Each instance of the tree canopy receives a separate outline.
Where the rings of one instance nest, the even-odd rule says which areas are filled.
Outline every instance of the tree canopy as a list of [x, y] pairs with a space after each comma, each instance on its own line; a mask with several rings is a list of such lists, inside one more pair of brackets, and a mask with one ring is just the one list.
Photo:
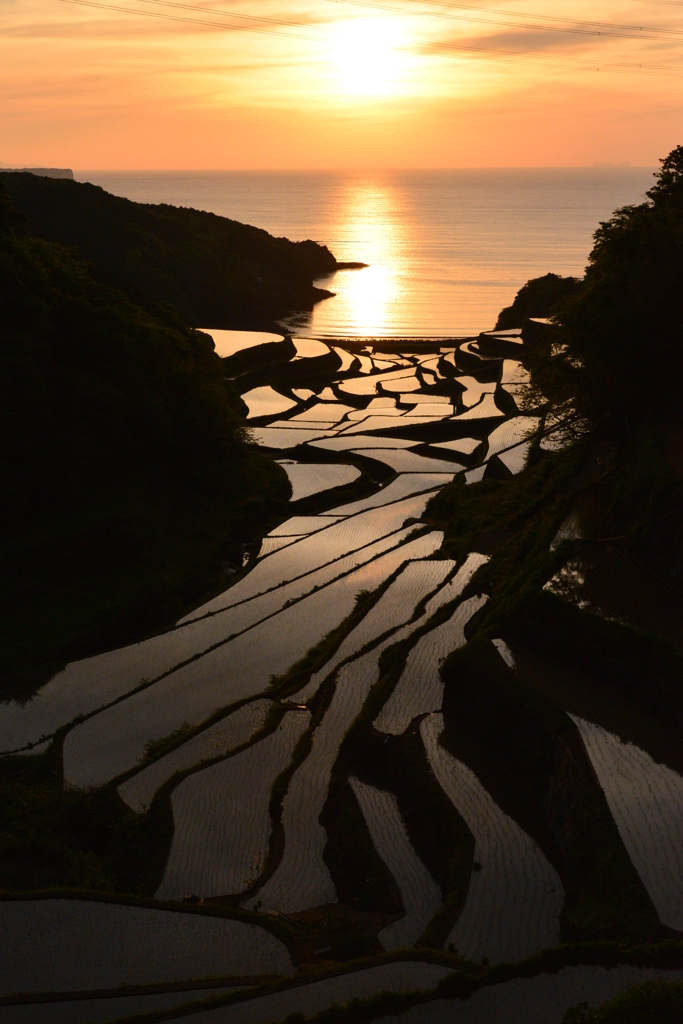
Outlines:
[[654, 416], [679, 414], [681, 378], [683, 367], [683, 149], [680, 145], [662, 160], [655, 185], [646, 193], [645, 203], [620, 208], [596, 230], [582, 292], [559, 309], [556, 318], [563, 328], [567, 346], [566, 356], [574, 376], [574, 387], [581, 410], [595, 421], [610, 419], [616, 432], [629, 435], [638, 421]]
[[285, 238], [275, 238], [264, 230], [201, 210], [132, 202], [88, 183], [43, 177], [28, 173], [3, 173], [2, 184], [33, 236], [76, 249], [100, 281], [111, 283], [128, 294], [138, 304], [157, 314], [160, 307], [173, 306], [185, 324], [201, 327], [270, 329], [273, 321], [292, 311], [311, 310], [314, 303], [330, 294], [312, 285], [313, 279], [335, 271], [338, 262], [327, 248], [312, 241], [293, 242]]

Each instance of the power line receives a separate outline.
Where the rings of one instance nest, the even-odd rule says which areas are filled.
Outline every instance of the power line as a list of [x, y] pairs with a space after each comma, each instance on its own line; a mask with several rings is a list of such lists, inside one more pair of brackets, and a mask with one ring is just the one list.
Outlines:
[[193, 11], [197, 13], [204, 13], [226, 17], [266, 23], [286, 27], [291, 27], [298, 28], [302, 27], [302, 23], [273, 18], [223, 11], [213, 8], [206, 8], [191, 4], [180, 3], [173, 0], [141, 0], [141, 2], [154, 4], [160, 6]]
[[[270, 28], [266, 26], [262, 28], [251, 25], [230, 25], [202, 20], [130, 8], [88, 0], [59, 0], [61, 2], [124, 13], [127, 14], [190, 24], [194, 24], [210, 28], [216, 28], [224, 31], [228, 30], [241, 31], [272, 32], [284, 35], [288, 38], [296, 38], [318, 42], [317, 37], [310, 35], [294, 35], [290, 33], [281, 33], [278, 28]], [[225, 12], [225, 16], [235, 18], [271, 23], [271, 19], [262, 19], [255, 16], [250, 16]], [[168, 6], [179, 6], [167, 0], [145, 0], [145, 2], [154, 2]], [[297, 23], [275, 22], [280, 26], [300, 27]], [[196, 10], [200, 8], [189, 8]]]
[[[642, 63], [595, 61], [562, 55], [556, 56], [539, 55], [533, 51], [523, 51], [448, 42], [440, 43], [435, 41], [429, 44], [432, 50], [458, 54], [463, 59], [475, 59], [498, 63], [571, 70], [581, 68], [590, 71], [610, 70], [624, 73], [650, 75], [654, 74], [680, 78], [681, 70], [673, 66]], [[295, 38], [319, 43], [321, 38], [310, 34], [283, 32], [283, 28], [301, 29], [300, 23], [209, 9], [211, 13], [242, 21], [259, 22], [259, 26], [248, 24], [231, 25], [194, 18], [130, 8], [94, 0], [59, 0], [61, 2], [121, 13], [201, 26], [226, 31], [253, 31], [261, 33], [274, 33], [287, 38]], [[401, 14], [431, 14], [432, 12], [408, 11], [362, 0], [332, 0], [336, 2], [363, 8]], [[169, 0], [142, 0], [162, 6], [200, 12], [201, 8]], [[402, 50], [415, 53], [415, 48], [397, 47]]]
[[[517, 17], [536, 22], [548, 22], [559, 25], [565, 25], [570, 28], [594, 29], [621, 32], [633, 32], [637, 34], [632, 38], [642, 38], [641, 33], [651, 33], [657, 35], [670, 35], [679, 36], [683, 35], [683, 29], [659, 29], [655, 26], [629, 25], [623, 25], [613, 22], [596, 22], [582, 18], [566, 17], [550, 14], [528, 14], [523, 11], [513, 10], [503, 10], [498, 7], [483, 7], [474, 4], [452, 3], [445, 0], [404, 0], [408, 3], [419, 3], [448, 9], [472, 11], [476, 13], [497, 14], [508, 18]], [[683, 0], [642, 0], [642, 2], [661, 3], [683, 6]], [[547, 29], [547, 26], [535, 26], [535, 28]]]
[[[640, 30], [638, 35], [626, 35], [637, 30], [626, 25], [623, 30], [615, 31], [597, 28], [588, 28], [592, 23], [574, 22], [572, 26], [586, 26], [586, 28], [560, 27], [553, 25], [535, 25], [527, 23], [520, 24], [508, 18], [505, 21], [465, 14], [460, 16], [429, 10], [407, 10], [397, 7], [388, 7], [384, 4], [372, 4], [375, 10], [389, 10], [396, 14], [421, 15], [425, 17], [437, 17], [460, 24], [464, 22], [473, 22], [479, 25], [492, 25], [506, 28], [532, 30], [538, 32], [554, 32], [563, 35], [596, 36], [609, 37], [613, 39], [656, 39], [673, 37], [678, 38], [683, 37], [683, 30], [660, 30], [652, 29]], [[436, 0], [403, 0], [408, 3], [429, 3], [439, 7], [451, 7], [462, 10], [481, 10], [485, 13], [496, 13], [492, 7], [472, 7], [461, 4], [443, 4]], [[331, 3], [350, 3], [352, 0], [327, 0]], [[568, 18], [551, 18], [556, 22], [568, 22]], [[511, 13], [510, 17], [534, 16]], [[358, 3], [353, 6], [367, 6], [364, 4]]]

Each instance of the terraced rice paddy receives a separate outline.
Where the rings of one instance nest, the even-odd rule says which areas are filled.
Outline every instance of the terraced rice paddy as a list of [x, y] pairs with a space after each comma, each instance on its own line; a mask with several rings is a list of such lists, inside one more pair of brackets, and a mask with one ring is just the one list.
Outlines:
[[471, 484], [476, 483], [483, 479], [483, 477], [486, 471], [486, 464], [483, 464], [473, 469], [465, 472], [465, 476], [466, 484]]
[[269, 813], [270, 792], [275, 779], [289, 764], [294, 747], [309, 725], [310, 715], [307, 711], [288, 711], [276, 731], [236, 755], [189, 776], [172, 792], [172, 803], [175, 831], [163, 881], [156, 895], [156, 899], [172, 899], [187, 895], [211, 897], [242, 892], [254, 882], [263, 868], [272, 824]]
[[280, 866], [258, 895], [265, 910], [280, 909], [291, 912], [338, 900], [337, 893], [322, 855], [327, 835], [318, 820], [327, 795], [332, 768], [342, 739], [364, 704], [371, 686], [377, 681], [379, 660], [384, 649], [404, 639], [427, 622], [439, 607], [455, 598], [463, 589], [467, 578], [486, 560], [485, 556], [475, 555], [469, 558], [456, 577], [431, 598], [420, 618], [400, 628], [367, 653], [347, 663], [338, 671], [335, 691], [329, 708], [313, 737], [311, 753], [293, 776], [285, 802], [283, 820], [285, 831], [285, 852]]
[[[233, 604], [259, 594], [293, 580], [399, 530], [408, 518], [420, 518], [429, 499], [424, 496], [415, 496], [367, 510], [326, 527], [298, 543], [295, 550], [287, 549], [276, 552], [267, 559], [258, 563], [252, 571], [230, 590], [228, 601]], [[340, 514], [335, 510], [331, 510], [335, 515]]]
[[341, 361], [339, 372], [345, 373], [350, 370], [357, 358], [348, 351], [337, 346], [333, 346], [333, 351], [337, 354]]
[[240, 986], [228, 989], [222, 988], [198, 989], [186, 991], [175, 991], [141, 995], [128, 995], [97, 999], [68, 1000], [0, 1006], [0, 1024], [102, 1024], [134, 1015], [174, 1008], [203, 999], [240, 991]]
[[403, 404], [412, 404], [413, 406], [428, 405], [442, 404], [445, 400], [442, 396], [420, 393], [416, 394], [409, 394], [402, 398]]
[[265, 344], [284, 341], [283, 335], [265, 332], [243, 331], [224, 330], [199, 328], [203, 333], [207, 334], [213, 339], [216, 353], [222, 357], [228, 357], [239, 351]]
[[498, 408], [493, 394], [488, 392], [483, 395], [482, 400], [465, 412], [458, 415], [455, 419], [459, 421], [502, 417], [505, 415]]
[[386, 380], [382, 386], [385, 391], [396, 393], [406, 393], [420, 390], [421, 384], [416, 375], [408, 377], [404, 377], [400, 379]]
[[405, 911], [405, 916], [382, 930], [377, 936], [386, 950], [410, 947], [415, 943], [441, 905], [441, 893], [438, 886], [415, 852], [409, 838], [394, 794], [376, 788], [351, 777], [349, 782], [358, 801], [376, 850], [392, 874], [397, 884]]
[[432, 443], [431, 447], [436, 448], [441, 448], [452, 451], [468, 454], [472, 454], [482, 441], [472, 438], [461, 438], [455, 440], [444, 442], [436, 442]]
[[334, 1005], [344, 1005], [353, 999], [367, 998], [377, 992], [401, 992], [432, 987], [450, 972], [447, 967], [418, 961], [399, 961], [352, 972], [310, 983], [215, 1010], [199, 1012], [187, 1018], [194, 1024], [273, 1024], [296, 1012], [310, 1016]]
[[[353, 395], [364, 396], [376, 395], [378, 383], [384, 386], [388, 383], [403, 379], [415, 380], [415, 370], [411, 367], [401, 369], [397, 369], [377, 374], [368, 377], [346, 378], [339, 386], [340, 392]], [[372, 370], [372, 364], [368, 359], [369, 365], [368, 373]], [[361, 360], [367, 357], [358, 356]]]
[[344, 517], [340, 516], [320, 515], [322, 516], [296, 516], [292, 517], [272, 530], [269, 536], [274, 537], [301, 536], [316, 532], [328, 526], [332, 525]]
[[[269, 428], [283, 428], [286, 430], [294, 429], [303, 431], [316, 430], [322, 430], [333, 435], [339, 429], [338, 424], [335, 420], [309, 420], [301, 421], [294, 417], [287, 419], [270, 420]], [[300, 437], [298, 434], [293, 437]]]
[[301, 539], [302, 535], [289, 536], [275, 537], [270, 536], [264, 537], [258, 554], [258, 558], [264, 557], [297, 540]]
[[327, 664], [313, 676], [306, 686], [291, 698], [297, 702], [305, 702], [316, 692], [319, 686], [337, 666], [347, 659], [360, 652], [362, 648], [388, 631], [396, 628], [409, 620], [413, 615], [418, 604], [438, 588], [455, 567], [455, 563], [450, 560], [409, 562], [360, 623], [345, 639]]
[[290, 410], [296, 406], [296, 402], [282, 395], [269, 386], [262, 386], [247, 392], [241, 396], [248, 408], [247, 419], [276, 415]]
[[503, 367], [501, 377], [501, 383], [510, 385], [514, 384], [525, 385], [530, 382], [530, 373], [522, 364], [519, 360], [505, 359], [503, 363]]
[[398, 409], [396, 398], [384, 397], [372, 398], [365, 408], [361, 409], [356, 409], [350, 412], [348, 418], [349, 421], [358, 421], [363, 420], [370, 416], [400, 416], [405, 413], [405, 409]]
[[679, 931], [683, 931], [683, 777], [665, 765], [657, 763], [643, 750], [631, 743], [625, 742], [598, 725], [572, 715], [607, 799], [611, 811], [630, 857], [654, 903], [662, 923]]
[[481, 401], [484, 394], [494, 392], [496, 388], [496, 382], [491, 382], [481, 383], [473, 377], [468, 375], [457, 378], [458, 384], [464, 388], [461, 398], [462, 404], [466, 410], [476, 405]]
[[0, 959], [0, 994], [5, 995], [20, 993], [61, 992], [113, 989], [123, 985], [147, 985], [225, 976], [292, 973], [293, 967], [285, 946], [271, 933], [255, 925], [219, 917], [87, 900], [57, 899], [0, 901], [0, 924], [3, 934], [13, 936]]
[[[237, 586], [190, 613], [181, 623], [193, 622], [211, 616], [216, 617], [229, 611], [232, 616], [237, 608], [253, 606], [259, 609], [267, 608], [270, 615], [273, 611], [278, 610], [290, 601], [301, 597], [362, 565], [402, 542], [414, 531], [412, 527], [407, 527], [386, 536], [347, 555], [327, 563], [320, 568], [297, 577], [289, 583], [285, 583], [268, 588], [262, 593], [250, 594], [242, 599], [240, 590]], [[259, 621], [264, 615], [251, 612], [251, 621]], [[234, 630], [229, 630], [223, 635], [230, 635]], [[236, 600], [233, 591], [238, 595]]]
[[336, 402], [318, 402], [301, 412], [291, 416], [287, 422], [292, 423], [300, 422], [304, 423], [308, 421], [337, 423], [349, 413], [354, 412], [354, 407], [343, 405], [335, 401]]
[[429, 472], [449, 474], [452, 478], [455, 472], [463, 468], [458, 463], [424, 457], [407, 450], [384, 448], [374, 449], [370, 448], [356, 451], [357, 453], [384, 463], [399, 473], [408, 473], [412, 472], [421, 473]]
[[142, 813], [149, 807], [155, 794], [162, 785], [175, 774], [189, 769], [205, 761], [223, 756], [245, 743], [263, 726], [272, 704], [270, 700], [258, 700], [245, 705], [184, 743], [136, 774], [118, 787], [119, 796], [137, 813]]
[[[404, 670], [392, 694], [373, 723], [378, 731], [397, 735], [403, 733], [417, 715], [440, 710], [443, 697], [443, 685], [439, 673], [440, 664], [450, 652], [465, 644], [464, 629], [468, 621], [486, 602], [486, 596], [468, 598], [459, 605], [448, 620], [422, 636], [409, 653]], [[442, 604], [453, 599], [446, 591], [436, 596]], [[453, 591], [457, 591], [458, 587], [454, 580]], [[459, 590], [464, 589], [464, 582]]]
[[361, 472], [354, 466], [348, 465], [300, 464], [288, 462], [281, 463], [289, 478], [292, 489], [291, 501], [296, 501], [328, 489], [346, 485], [359, 478]]
[[223, 706], [265, 691], [272, 676], [281, 674], [351, 612], [359, 593], [376, 587], [393, 573], [403, 561], [428, 556], [440, 542], [441, 534], [421, 537], [392, 550], [297, 603], [196, 660], [192, 661], [154, 684], [89, 719], [68, 733], [64, 746], [64, 776], [66, 784], [80, 789], [99, 786], [136, 766], [143, 757], [148, 742], [168, 736], [185, 725], [197, 726]]
[[309, 442], [311, 447], [337, 451], [341, 451], [355, 448], [368, 447], [385, 447], [398, 449], [414, 447], [421, 442], [402, 438], [384, 437], [376, 435], [357, 435], [349, 436], [345, 433], [335, 437]]
[[328, 428], [316, 429], [305, 429], [270, 427], [252, 428], [251, 436], [255, 443], [273, 449], [291, 449], [302, 443], [334, 434], [334, 431]]
[[433, 420], [438, 417], [446, 418], [453, 415], [453, 406], [447, 403], [431, 404], [427, 405], [423, 404], [417, 404], [407, 411], [406, 418], [430, 416]]
[[400, 475], [388, 485], [366, 498], [338, 507], [333, 510], [336, 514], [346, 514], [351, 515], [372, 508], [380, 507], [402, 499], [412, 494], [421, 493], [434, 490], [444, 485], [447, 480], [443, 474], [437, 473], [412, 473]]
[[492, 639], [492, 643], [496, 648], [508, 667], [514, 670], [516, 666], [514, 655], [510, 648], [504, 640], [499, 638]]
[[[384, 650], [409, 640], [399, 680], [372, 723], [378, 732], [401, 736], [418, 716], [426, 757], [434, 776], [475, 837], [474, 865], [464, 906], [446, 939], [465, 958], [515, 961], [559, 942], [563, 884], [535, 842], [496, 804], [471, 770], [441, 746], [442, 660], [465, 643], [465, 626], [487, 601], [487, 594], [461, 598], [486, 556], [473, 551], [461, 566], [439, 555], [444, 534], [425, 530], [425, 510], [436, 492], [460, 474], [468, 484], [502, 472], [487, 461], [496, 455], [513, 474], [522, 471], [539, 429], [540, 416], [506, 415], [495, 403], [498, 386], [515, 395], [531, 384], [520, 360], [483, 357], [474, 341], [423, 351], [355, 353], [311, 339], [296, 339], [296, 371], [244, 392], [253, 441], [277, 455], [303, 512], [273, 527], [226, 590], [206, 600], [160, 637], [68, 665], [23, 705], [13, 700], [0, 705], [0, 752], [39, 742], [71, 722], [62, 747], [65, 786], [93, 789], [114, 781], [141, 829], [172, 813], [174, 829], [156, 898], [176, 901], [177, 911], [81, 900], [0, 901], [0, 924], [14, 942], [0, 961], [0, 992], [92, 989], [266, 974], [292, 974], [291, 952], [267, 928], [191, 910], [180, 898], [220, 899], [275, 915], [313, 911], [294, 922], [263, 915], [262, 920], [290, 942], [294, 959], [338, 957], [322, 936], [310, 946], [308, 929], [352, 913], [365, 942], [347, 956], [359, 956], [376, 934], [386, 950], [413, 946], [442, 906], [442, 892], [411, 843], [395, 793], [366, 784], [363, 763], [349, 781], [376, 851], [395, 880], [406, 913], [389, 923], [355, 907], [333, 907], [340, 897], [322, 854], [331, 838], [320, 822], [342, 741], [368, 701]], [[683, 778], [592, 723], [576, 720], [627, 849], [666, 926], [683, 930]], [[392, 1020], [549, 1023], [586, 992], [602, 994], [632, 969], [576, 968], [484, 988], [465, 1001], [433, 1000]], [[401, 960], [188, 1015], [196, 1023], [280, 1021], [291, 1012], [309, 1014], [356, 996], [433, 986], [450, 968]], [[70, 998], [61, 1017], [27, 1005], [0, 1008], [0, 1023], [102, 1021], [115, 1004], [110, 997], [93, 1002], [91, 1019]], [[130, 1011], [182, 1005], [188, 992], [130, 995]], [[324, 493], [357, 482], [362, 498], [348, 501]], [[501, 657], [514, 669], [514, 656], [501, 638], [492, 640]], [[404, 749], [373, 737], [379, 751]], [[575, 533], [564, 523], [552, 544]], [[292, 773], [274, 790], [275, 780], [292, 765]], [[381, 596], [366, 596], [391, 580]]]
[[[0, 717], [0, 741], [4, 749], [10, 750], [38, 740], [79, 715], [88, 714], [132, 691], [142, 682], [154, 680], [181, 663], [278, 612], [286, 603], [294, 601], [344, 575], [405, 540], [411, 530], [407, 529], [391, 535], [288, 584], [268, 589], [265, 594], [245, 594], [239, 585], [187, 617], [183, 627], [135, 645], [69, 665], [25, 704], [10, 702], [4, 705]], [[211, 613], [211, 618], [200, 618]]]
[[343, 436], [347, 436], [375, 431], [390, 431], [395, 429], [397, 425], [404, 426], [405, 424], [402, 419], [399, 422], [399, 417], [403, 418], [403, 412], [397, 409], [393, 414], [386, 411], [379, 410], [379, 411], [363, 417], [358, 421], [352, 422], [350, 426], [342, 424], [345, 428], [343, 432]]
[[285, 836], [285, 849], [280, 865], [248, 907], [258, 900], [266, 911], [278, 910], [289, 913], [339, 901], [336, 889], [322, 855], [328, 836], [318, 820], [327, 796], [332, 769], [343, 737], [363, 706], [370, 688], [377, 679], [379, 654], [386, 643], [343, 667], [338, 674], [335, 693], [322, 721], [313, 735], [311, 752], [293, 775], [284, 804], [283, 821]]
[[534, 435], [537, 431], [540, 421], [540, 417], [524, 416], [517, 416], [507, 421], [494, 429], [488, 438], [488, 449], [487, 458], [514, 446]]
[[525, 442], [499, 454], [499, 459], [510, 471], [514, 475], [518, 474], [524, 469], [531, 446], [531, 442]]
[[316, 339], [299, 337], [294, 337], [293, 340], [296, 350], [295, 360], [310, 358], [315, 358], [326, 355], [330, 352], [330, 348], [323, 342]]
[[472, 873], [465, 905], [448, 938], [462, 956], [475, 960], [486, 957], [493, 962], [519, 960], [532, 955], [539, 950], [558, 944], [560, 936], [559, 917], [564, 900], [563, 886], [559, 877], [535, 842], [496, 804], [471, 770], [442, 747], [438, 740], [444, 728], [441, 714], [435, 714], [421, 721], [420, 730], [431, 767], [443, 790], [462, 816], [475, 839], [474, 862], [481, 867]]

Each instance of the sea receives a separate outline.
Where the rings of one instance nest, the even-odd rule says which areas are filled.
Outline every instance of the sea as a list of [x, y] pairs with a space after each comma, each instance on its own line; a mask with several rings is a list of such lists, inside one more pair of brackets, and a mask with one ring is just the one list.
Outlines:
[[313, 239], [328, 246], [339, 261], [360, 261], [369, 265], [365, 269], [339, 271], [317, 283], [335, 293], [309, 313], [293, 317], [282, 325], [302, 335], [323, 338], [383, 337], [400, 338], [442, 338], [475, 334], [493, 327], [500, 309], [511, 303], [518, 289], [530, 278], [547, 273], [582, 276], [591, 250], [594, 231], [617, 207], [642, 202], [655, 168], [614, 167], [347, 172], [189, 172], [76, 172], [76, 178], [138, 202], [174, 204], [213, 212], [294, 240]]

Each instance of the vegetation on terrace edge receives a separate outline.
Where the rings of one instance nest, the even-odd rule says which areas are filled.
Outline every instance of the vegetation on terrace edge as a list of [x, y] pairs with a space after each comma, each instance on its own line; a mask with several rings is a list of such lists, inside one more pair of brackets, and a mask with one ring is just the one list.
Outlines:
[[86, 265], [65, 248], [28, 236], [5, 196], [0, 196], [0, 370], [3, 390], [0, 471], [4, 528], [0, 548], [0, 697], [27, 697], [67, 659], [120, 645], [170, 623], [212, 584], [217, 585], [226, 566], [241, 564], [242, 547], [274, 513], [282, 513], [291, 490], [282, 468], [246, 445], [237, 397], [223, 378], [221, 362], [206, 335], [185, 328], [172, 313], [155, 318], [111, 286], [93, 280]]
[[563, 1024], [678, 1024], [683, 1018], [683, 983], [668, 981], [660, 978], [633, 986], [597, 1008], [591, 1008], [585, 1003], [568, 1010], [563, 1020]]
[[[284, 991], [304, 983], [311, 983], [384, 963], [412, 960], [449, 966], [452, 970], [431, 988], [399, 991], [381, 991], [364, 998], [355, 997], [343, 1005], [334, 1004], [309, 1016], [296, 1011], [287, 1015], [279, 1024], [370, 1024], [391, 1015], [398, 1016], [413, 1007], [439, 1000], [469, 999], [475, 992], [515, 979], [530, 979], [541, 973], [555, 973], [563, 968], [581, 965], [612, 967], [626, 964], [638, 967], [653, 967], [666, 970], [679, 968], [683, 963], [683, 945], [670, 941], [631, 947], [612, 942], [576, 944], [545, 950], [534, 956], [515, 964], [480, 965], [459, 959], [455, 954], [421, 948], [413, 951], [357, 959], [342, 966], [327, 961], [305, 965], [305, 976], [297, 975], [253, 988], [247, 999]], [[238, 991], [230, 994], [215, 994], [192, 1003], [192, 1013], [242, 1002], [245, 997]], [[121, 1018], [131, 1024], [149, 1024], [177, 1018], [177, 1009], [172, 1008]], [[644, 1016], [616, 1020], [619, 1024], [659, 1024], [658, 1017]], [[650, 987], [652, 983], [643, 983], [626, 990], [625, 994]], [[283, 920], [274, 926], [271, 920], [270, 929], [279, 932], [288, 925]], [[581, 1006], [569, 1010], [568, 1014], [585, 1009]], [[590, 1016], [587, 1023], [580, 1018], [578, 1024], [593, 1024]], [[663, 982], [667, 988], [680, 983]], [[563, 1024], [577, 1024], [571, 1018]], [[669, 1024], [669, 1017], [664, 1017], [664, 1024]]]
[[133, 301], [158, 316], [168, 307], [175, 309], [185, 325], [220, 328], [271, 329], [274, 322], [291, 312], [312, 309], [314, 304], [331, 293], [313, 286], [312, 280], [335, 271], [338, 262], [327, 248], [311, 241], [295, 242], [271, 236], [264, 230], [196, 209], [137, 203], [115, 196], [92, 184], [20, 173], [5, 173], [0, 182], [25, 220], [30, 234], [74, 249], [90, 264], [93, 276], [126, 292]]

